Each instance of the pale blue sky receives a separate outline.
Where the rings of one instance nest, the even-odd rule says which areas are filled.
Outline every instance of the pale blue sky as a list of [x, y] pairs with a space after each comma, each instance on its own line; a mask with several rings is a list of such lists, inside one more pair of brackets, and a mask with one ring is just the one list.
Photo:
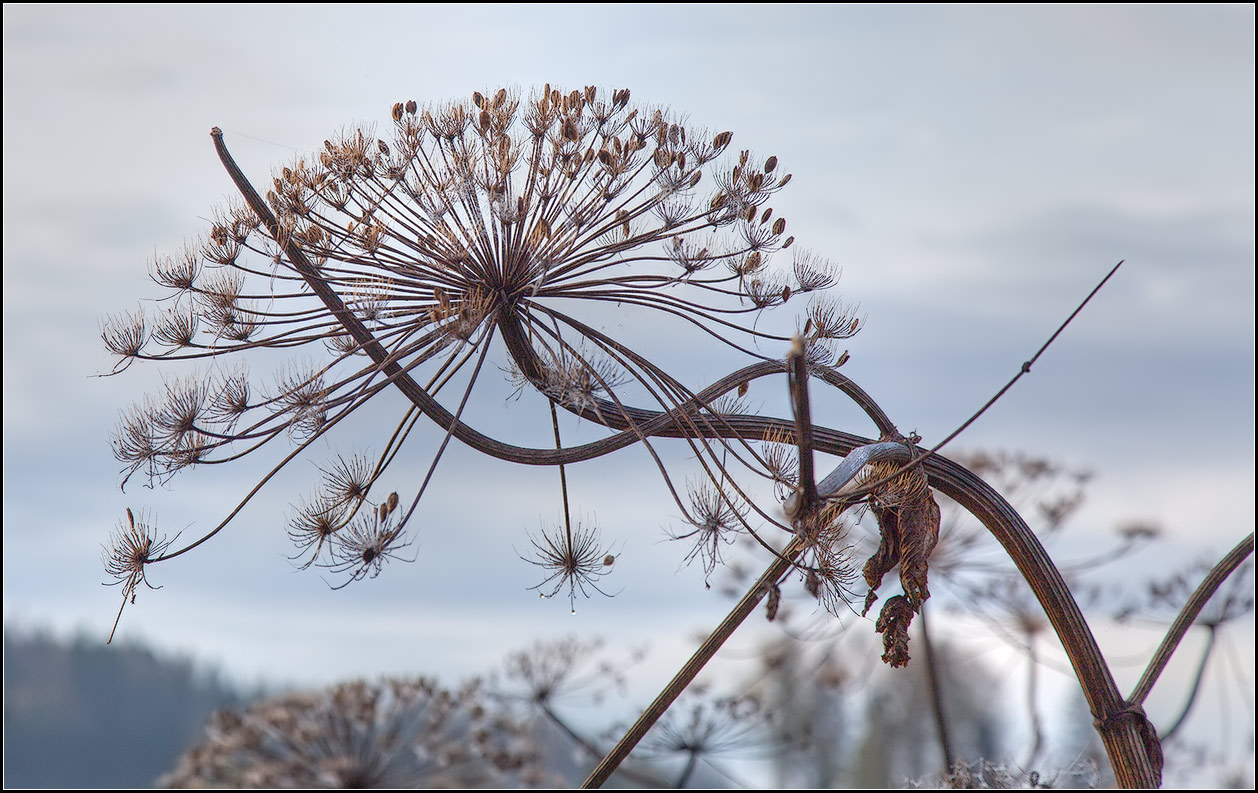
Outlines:
[[[206, 216], [231, 191], [207, 136], [216, 124], [253, 181], [352, 122], [385, 122], [395, 100], [437, 101], [504, 84], [629, 87], [636, 102], [670, 105], [703, 126], [734, 131], [734, 145], [777, 156], [795, 178], [776, 203], [800, 241], [844, 266], [839, 290], [869, 317], [846, 368], [903, 427], [937, 441], [996, 390], [1117, 259], [1129, 264], [1020, 384], [956, 445], [1037, 452], [1096, 473], [1080, 523], [1100, 536], [1126, 517], [1158, 521], [1169, 532], [1168, 555], [1139, 563], [1160, 570], [1182, 556], [1218, 556], [1254, 527], [1254, 23], [1252, 7], [764, 7], [126, 7], [4, 6], [4, 581], [5, 617], [108, 632], [118, 591], [100, 587], [99, 547], [126, 507], [149, 509], [170, 531], [206, 529], [252, 483], [248, 469], [183, 473], [168, 489], [121, 491], [107, 439], [118, 412], [159, 380], [142, 366], [118, 378], [88, 378], [111, 364], [97, 337], [99, 320], [151, 296], [144, 263], [204, 230]], [[596, 516], [623, 554], [610, 586], [619, 597], [579, 604], [577, 616], [526, 591], [537, 573], [515, 557], [542, 520], [556, 519], [554, 472], [516, 469], [452, 447], [413, 548], [418, 560], [337, 593], [286, 561], [285, 506], [308, 490], [313, 466], [300, 461], [266, 498], [205, 548], [152, 571], [165, 590], [141, 593], [120, 633], [202, 653], [241, 675], [309, 682], [376, 673], [478, 669], [534, 637], [579, 632], [654, 640], [665, 665], [729, 604], [703, 588], [701, 569], [679, 567], [684, 550], [659, 541], [676, 516], [648, 459], [635, 450], [570, 471], [580, 512]], [[483, 426], [508, 426], [524, 408], [503, 406], [503, 393], [480, 402]], [[697, 386], [725, 373], [730, 358], [681, 365]], [[781, 394], [754, 395], [776, 410]], [[371, 439], [344, 438], [350, 451]]]

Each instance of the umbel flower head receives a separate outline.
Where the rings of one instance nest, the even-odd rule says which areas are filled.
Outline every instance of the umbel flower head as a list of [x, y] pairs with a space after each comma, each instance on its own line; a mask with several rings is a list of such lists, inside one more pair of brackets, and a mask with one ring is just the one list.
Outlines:
[[[134, 603], [138, 586], [142, 583], [152, 589], [160, 588], [149, 583], [146, 576], [146, 565], [164, 554], [174, 540], [157, 536], [151, 522], [142, 515], [138, 522], [131, 510], [126, 509], [127, 522], [118, 526], [108, 545], [102, 547], [102, 558], [107, 572], [114, 580], [106, 585], [122, 585], [122, 604], [119, 609], [118, 618], [128, 601]], [[118, 623], [116, 619], [108, 641], [112, 641]]]
[[[301, 557], [356, 578], [374, 574], [397, 547], [430, 477], [408, 490], [409, 506], [379, 496], [380, 482], [423, 412], [447, 429], [433, 468], [452, 435], [518, 463], [564, 462], [557, 432], [552, 457], [487, 440], [462, 422], [463, 409], [482, 371], [505, 370], [557, 407], [617, 430], [648, 446], [642, 400], [672, 414], [714, 483], [724, 482], [730, 458], [772, 480], [752, 446], [702, 439], [695, 425], [720, 421], [720, 411], [705, 403], [682, 414], [696, 395], [682, 382], [589, 318], [616, 306], [678, 318], [697, 332], [763, 360], [758, 344], [787, 340], [757, 327], [759, 313], [834, 282], [833, 268], [810, 254], [792, 251], [780, 265], [770, 260], [794, 241], [767, 201], [791, 180], [776, 159], [731, 149], [733, 134], [690, 127], [663, 108], [634, 106], [628, 90], [563, 90], [546, 86], [525, 97], [508, 88], [424, 107], [413, 101], [395, 103], [386, 135], [355, 127], [327, 139], [321, 150], [279, 169], [262, 199], [231, 160], [217, 128], [213, 135], [221, 158], [245, 199], [217, 211], [206, 236], [151, 264], [151, 278], [168, 292], [158, 309], [110, 317], [101, 334], [120, 371], [137, 360], [190, 361], [237, 356], [234, 367], [215, 361], [204, 373], [168, 379], [162, 392], [125, 411], [112, 443], [126, 482], [138, 473], [152, 486], [191, 466], [225, 463], [277, 444], [284, 446], [276, 471], [386, 389], [399, 388], [413, 403], [397, 415], [397, 428], [368, 459], [326, 463], [320, 490], [301, 504], [289, 527]], [[834, 359], [826, 344], [856, 331], [831, 302], [813, 301], [806, 334], [817, 360]], [[244, 364], [268, 359], [255, 353], [266, 348], [291, 354], [272, 377], [254, 378]], [[436, 400], [451, 382], [463, 388], [453, 412]], [[629, 444], [609, 443], [590, 447], [585, 459]], [[498, 367], [481, 368], [494, 349], [507, 353]]]

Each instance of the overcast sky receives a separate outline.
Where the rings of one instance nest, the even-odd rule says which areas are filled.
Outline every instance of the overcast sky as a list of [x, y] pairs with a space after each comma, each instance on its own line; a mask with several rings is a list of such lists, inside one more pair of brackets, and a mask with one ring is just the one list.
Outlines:
[[[800, 242], [843, 265], [838, 291], [868, 317], [845, 368], [904, 429], [938, 441], [1001, 386], [1116, 261], [1125, 267], [1020, 384], [954, 446], [1031, 451], [1095, 473], [1079, 526], [1101, 538], [1126, 519], [1156, 521], [1168, 531], [1164, 554], [1139, 561], [1142, 572], [1186, 558], [1217, 558], [1254, 527], [1254, 20], [1252, 6], [1190, 7], [615, 7], [73, 7], [4, 6], [4, 608], [6, 619], [107, 634], [119, 591], [104, 587], [98, 549], [127, 507], [153, 513], [165, 530], [192, 536], [216, 524], [259, 474], [256, 465], [181, 474], [168, 488], [121, 490], [107, 438], [119, 411], [160, 381], [158, 368], [138, 366], [118, 378], [90, 378], [112, 366], [98, 338], [100, 319], [155, 296], [145, 262], [196, 235], [231, 189], [207, 135], [216, 124], [253, 183], [265, 183], [272, 169], [354, 122], [387, 124], [394, 101], [440, 101], [503, 85], [631, 88], [635, 102], [672, 106], [698, 125], [734, 131], [734, 147], [777, 156], [795, 178], [774, 202]], [[608, 586], [618, 597], [578, 603], [578, 614], [528, 592], [538, 572], [518, 559], [529, 531], [558, 518], [554, 471], [515, 469], [454, 445], [444, 460], [410, 552], [417, 560], [334, 593], [316, 571], [294, 572], [284, 531], [287, 505], [310, 490], [314, 463], [300, 461], [231, 527], [198, 551], [151, 571], [162, 591], [141, 591], [119, 634], [193, 651], [243, 677], [318, 683], [356, 674], [475, 671], [534, 638], [576, 633], [651, 641], [664, 665], [685, 651], [692, 631], [712, 624], [729, 606], [663, 537], [677, 516], [648, 457], [635, 448], [570, 471], [577, 511], [600, 524], [622, 555]], [[667, 351], [698, 388], [740, 362], [708, 353], [700, 340]], [[510, 427], [525, 408], [505, 403], [506, 388], [476, 405], [484, 427]], [[776, 410], [786, 385], [762, 380], [751, 396]], [[383, 438], [335, 437], [323, 452], [363, 450]], [[865, 434], [867, 427], [822, 404], [820, 419]], [[407, 470], [419, 475], [429, 459], [419, 451]], [[441, 435], [433, 432], [414, 449], [433, 449]]]

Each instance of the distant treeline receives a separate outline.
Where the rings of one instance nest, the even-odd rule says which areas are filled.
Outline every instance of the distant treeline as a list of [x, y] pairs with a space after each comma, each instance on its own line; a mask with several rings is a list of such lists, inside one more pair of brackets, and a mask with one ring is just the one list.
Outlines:
[[211, 669], [182, 658], [161, 657], [138, 643], [105, 645], [99, 637], [78, 637], [70, 642], [28, 629], [12, 630], [6, 626], [3, 633], [4, 719], [4, 758], [3, 783], [5, 787], [77, 788], [151, 787], [162, 773], [171, 770], [180, 754], [201, 736], [207, 717], [216, 709], [241, 703], [246, 698]]

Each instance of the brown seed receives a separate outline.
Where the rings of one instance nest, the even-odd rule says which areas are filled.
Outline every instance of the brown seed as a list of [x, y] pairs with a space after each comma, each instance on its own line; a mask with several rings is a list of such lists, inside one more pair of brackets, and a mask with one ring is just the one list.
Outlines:
[[784, 231], [786, 226], [786, 222], [784, 218], [780, 217], [775, 222], [773, 228], [773, 233], [776, 235], [781, 235]]
[[616, 560], [615, 556], [611, 554], [607, 554], [603, 560], [603, 566], [609, 566], [613, 565]]
[[417, 103], [413, 100], [407, 100], [405, 107], [406, 113], [413, 114], [417, 112]]
[[482, 108], [484, 103], [484, 98], [482, 94], [478, 91], [473, 93], [473, 102], [478, 108]]
[[778, 161], [776, 156], [770, 156], [765, 163], [764, 170], [766, 174], [771, 173], [775, 170]]
[[749, 390], [749, 382], [745, 381], [738, 385], [737, 394], [739, 398], [745, 397]]
[[391, 492], [386, 502], [388, 512], [390, 513], [398, 507], [399, 497], [396, 492]]
[[403, 106], [400, 102], [394, 104], [392, 108], [392, 117], [395, 122], [399, 122], [401, 120], [403, 112]]
[[849, 353], [846, 349], [839, 357], [836, 361], [835, 368], [841, 367], [850, 359]]

